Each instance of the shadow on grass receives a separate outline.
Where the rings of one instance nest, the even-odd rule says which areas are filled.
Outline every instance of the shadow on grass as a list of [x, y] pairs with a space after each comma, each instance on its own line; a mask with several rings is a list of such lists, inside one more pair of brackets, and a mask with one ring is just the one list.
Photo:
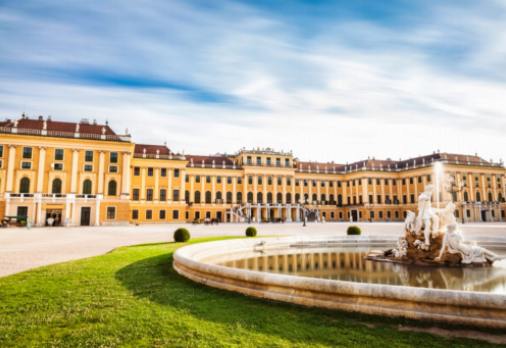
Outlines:
[[385, 318], [345, 312], [303, 307], [289, 304], [252, 298], [239, 294], [209, 287], [195, 283], [177, 274], [172, 267], [172, 253], [144, 259], [131, 264], [119, 270], [116, 274], [117, 279], [138, 298], [148, 299], [153, 302], [179, 310], [203, 320], [247, 328], [264, 334], [273, 335], [291, 341], [310, 340], [314, 343], [334, 345], [338, 343], [371, 344], [391, 341], [394, 335], [394, 341], [421, 346], [437, 346], [423, 333], [399, 333], [393, 325], [430, 326], [434, 323], [423, 323], [400, 319]]

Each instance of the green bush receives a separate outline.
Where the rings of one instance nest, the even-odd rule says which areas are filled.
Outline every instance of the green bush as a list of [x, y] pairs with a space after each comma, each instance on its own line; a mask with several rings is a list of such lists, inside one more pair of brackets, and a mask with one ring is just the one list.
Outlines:
[[185, 242], [189, 240], [190, 239], [190, 235], [189, 231], [185, 228], [178, 228], [174, 233], [174, 238], [175, 242]]
[[353, 225], [354, 226], [349, 226], [347, 229], [347, 235], [361, 235], [361, 231], [360, 227]]
[[245, 233], [247, 237], [255, 237], [257, 235], [257, 231], [255, 227], [254, 227], [251, 226], [246, 229]]

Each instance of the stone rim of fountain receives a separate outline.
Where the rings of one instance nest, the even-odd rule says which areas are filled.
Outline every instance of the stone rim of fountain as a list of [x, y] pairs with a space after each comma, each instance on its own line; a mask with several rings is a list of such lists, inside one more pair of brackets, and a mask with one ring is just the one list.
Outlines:
[[[260, 243], [265, 248], [273, 248], [287, 247], [296, 243], [305, 242], [318, 243], [316, 238], [285, 237], [275, 238], [242, 239], [201, 243], [180, 248], [175, 252], [173, 266], [178, 273], [192, 280], [209, 286], [237, 292], [247, 295], [273, 300], [294, 303], [308, 306], [358, 312], [370, 314], [455, 323], [474, 326], [506, 329], [506, 295], [471, 291], [424, 288], [397, 285], [362, 283], [347, 281], [310, 278], [300, 276], [230, 268], [212, 263], [213, 258], [238, 252], [251, 252]], [[392, 244], [394, 240], [357, 238], [354, 245], [363, 246]], [[350, 238], [336, 238], [330, 240], [334, 246], [340, 243], [344, 246], [350, 246]], [[321, 239], [322, 246], [328, 245], [329, 239]], [[506, 248], [506, 241], [498, 241], [502, 247]]]

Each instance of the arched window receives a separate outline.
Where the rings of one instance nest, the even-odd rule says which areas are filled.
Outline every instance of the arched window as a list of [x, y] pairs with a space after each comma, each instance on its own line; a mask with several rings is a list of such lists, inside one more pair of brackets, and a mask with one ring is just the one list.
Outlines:
[[320, 201], [323, 203], [321, 204], [326, 204], [326, 198], [325, 194], [321, 194], [321, 196]]
[[504, 202], [504, 197], [503, 197], [501, 192], [499, 192], [498, 195], [498, 201], [500, 202]]
[[317, 202], [318, 200], [317, 194], [313, 194], [312, 197], [312, 202]]
[[287, 193], [286, 196], [286, 202], [290, 204], [292, 203], [292, 195], [289, 193]]
[[210, 191], [206, 191], [205, 194], [205, 203], [208, 204], [212, 203], [212, 195]]
[[332, 194], [330, 194], [329, 199], [330, 204], [335, 204], [335, 202], [334, 195]]
[[481, 201], [481, 195], [479, 191], [477, 191], [476, 194], [476, 201], [479, 202]]
[[57, 178], [55, 178], [52, 183], [52, 186], [51, 193], [56, 194], [61, 194], [62, 192], [62, 183], [61, 179]]
[[117, 184], [115, 180], [110, 180], [108, 184], [108, 195], [111, 196], [115, 196], [117, 193]]
[[201, 201], [201, 195], [200, 191], [195, 191], [194, 194], [194, 202], [196, 203], [200, 203]]
[[187, 204], [190, 203], [190, 193], [187, 189], [185, 192], [185, 201]]
[[232, 204], [233, 196], [232, 192], [227, 192], [226, 195], [226, 203], [230, 204], [231, 202]]
[[296, 193], [295, 196], [295, 203], [301, 203], [301, 197], [299, 193]]
[[273, 201], [273, 196], [271, 192], [268, 192], [267, 195], [267, 203], [272, 203]]
[[467, 191], [465, 191], [464, 194], [464, 202], [468, 202], [469, 200], [469, 196]]
[[493, 201], [493, 197], [492, 192], [489, 192], [488, 195], [488, 201], [491, 202]]
[[309, 196], [306, 192], [304, 195], [304, 201], [303, 202], [307, 204], [309, 199]]
[[253, 194], [252, 192], [248, 192], [247, 197], [247, 202], [249, 203], [253, 203]]
[[337, 197], [337, 204], [338, 206], [342, 206], [343, 202], [341, 201], [343, 201], [342, 196], [340, 193]]
[[25, 177], [20, 180], [19, 189], [19, 193], [29, 193], [30, 191], [30, 179], [26, 177]]
[[236, 197], [237, 195], [237, 203], [239, 203], [239, 204], [243, 202], [242, 192], [237, 192]]
[[222, 195], [221, 191], [217, 191], [219, 192], [216, 192], [216, 201], [221, 201], [222, 199]]
[[86, 195], [88, 195], [92, 193], [92, 181], [88, 179], [87, 179], [83, 181], [82, 193]]
[[282, 203], [282, 193], [277, 193], [276, 202], [278, 203]]
[[258, 192], [257, 195], [257, 203], [261, 204], [262, 202], [263, 204], [263, 196], [261, 192]]

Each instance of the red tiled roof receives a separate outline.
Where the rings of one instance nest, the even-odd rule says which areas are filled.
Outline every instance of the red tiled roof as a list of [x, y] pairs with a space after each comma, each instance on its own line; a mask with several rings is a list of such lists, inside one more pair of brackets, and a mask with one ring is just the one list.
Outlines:
[[79, 124], [79, 133], [85, 134], [108, 135], [116, 135], [116, 133], [106, 124], [87, 123], [81, 122], [80, 123], [72, 122], [54, 121], [50, 119], [45, 120], [41, 118], [34, 119], [26, 118], [21, 118], [15, 121], [11, 120], [7, 120], [0, 123], [0, 126], [7, 127], [14, 127], [15, 125], [19, 129], [37, 130], [40, 131], [44, 129], [44, 122], [46, 125], [46, 130], [48, 131], [65, 132], [72, 133], [76, 132], [77, 126]]
[[216, 167], [221, 166], [224, 164], [228, 166], [232, 166], [234, 163], [233, 157], [231, 157], [224, 155], [205, 156], [197, 155], [186, 155], [186, 159], [188, 160], [189, 164], [193, 163], [195, 165], [193, 166], [198, 166], [202, 165], [203, 162], [205, 166], [213, 165], [213, 160]]
[[165, 145], [160, 145], [140, 144], [135, 144], [134, 153], [135, 154], [141, 155], [145, 153], [149, 155], [157, 155], [155, 154], [164, 155], [170, 155], [171, 153], [170, 149]]
[[317, 171], [321, 173], [326, 171], [329, 173], [342, 171], [344, 167], [342, 164], [317, 162], [308, 162], [298, 161], [296, 164], [296, 168], [297, 170], [306, 171], [317, 172]]

